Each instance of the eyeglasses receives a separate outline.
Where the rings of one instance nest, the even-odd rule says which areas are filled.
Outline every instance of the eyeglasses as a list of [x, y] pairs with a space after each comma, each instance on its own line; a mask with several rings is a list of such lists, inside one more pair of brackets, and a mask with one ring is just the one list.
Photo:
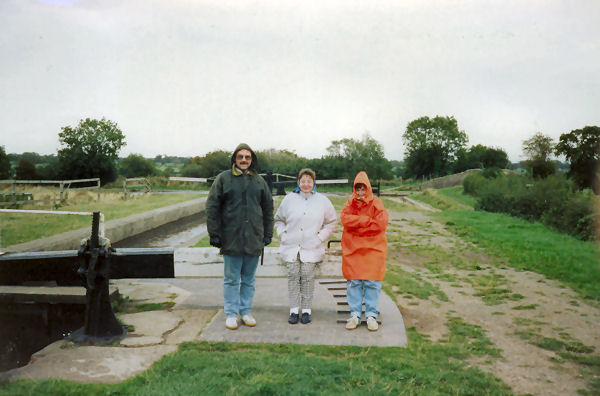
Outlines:
[[236, 158], [238, 160], [246, 159], [247, 160], [251, 160], [252, 158], [252, 156], [250, 155], [237, 155]]

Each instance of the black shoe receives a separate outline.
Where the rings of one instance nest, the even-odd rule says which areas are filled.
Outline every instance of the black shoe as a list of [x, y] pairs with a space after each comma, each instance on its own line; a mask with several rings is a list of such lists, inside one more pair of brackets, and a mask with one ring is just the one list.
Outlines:
[[293, 324], [297, 324], [299, 319], [299, 314], [295, 313], [291, 313], [288, 320], [288, 323]]
[[303, 324], [307, 324], [311, 322], [311, 315], [309, 313], [305, 312], [303, 312], [301, 318], [301, 323]]

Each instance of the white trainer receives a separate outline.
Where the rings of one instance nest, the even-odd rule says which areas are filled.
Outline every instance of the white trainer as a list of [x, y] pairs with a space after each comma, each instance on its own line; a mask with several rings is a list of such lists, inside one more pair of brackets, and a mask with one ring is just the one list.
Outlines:
[[367, 324], [368, 330], [373, 331], [377, 331], [379, 326], [377, 321], [373, 316], [372, 318], [371, 316], [367, 318]]
[[351, 318], [347, 320], [346, 326], [346, 329], [351, 330], [355, 329], [360, 325], [361, 321], [357, 316], [351, 316]]
[[251, 315], [249, 314], [245, 314], [247, 315], [243, 315], [242, 318], [243, 323], [247, 326], [252, 327], [256, 326], [256, 322], [255, 318]]
[[238, 327], [238, 321], [237, 317], [227, 317], [226, 322], [226, 328], [233, 330], [237, 329]]

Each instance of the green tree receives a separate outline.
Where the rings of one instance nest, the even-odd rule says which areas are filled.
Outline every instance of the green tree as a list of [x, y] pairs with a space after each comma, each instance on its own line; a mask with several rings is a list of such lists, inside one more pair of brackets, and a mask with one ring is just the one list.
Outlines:
[[39, 179], [39, 177], [34, 163], [24, 158], [21, 158], [18, 163], [15, 169], [15, 178], [18, 180], [35, 180]]
[[182, 175], [186, 177], [202, 177], [206, 178], [214, 176], [217, 171], [222, 171], [231, 168], [231, 153], [221, 150], [217, 150], [209, 153], [202, 157], [196, 156], [189, 160], [182, 168]]
[[552, 138], [541, 133], [537, 132], [529, 139], [523, 141], [522, 145], [523, 151], [527, 157], [526, 165], [528, 169], [531, 169], [531, 173], [533, 177], [544, 178], [556, 172], [556, 164], [549, 159], [554, 150], [554, 143]]
[[47, 162], [47, 157], [49, 156], [44, 156], [39, 154], [35, 152], [25, 152], [20, 155], [20, 158], [25, 159], [34, 164], [41, 164]]
[[481, 145], [476, 145], [466, 150], [462, 149], [458, 152], [456, 160], [454, 164], [454, 172], [461, 172], [468, 169], [485, 168], [498, 168], [503, 169], [510, 165], [507, 153], [503, 150], [499, 148], [493, 148]]
[[126, 144], [124, 135], [115, 122], [103, 118], [99, 120], [87, 118], [80, 121], [76, 127], [65, 126], [59, 134], [59, 140], [63, 148], [58, 151], [59, 167], [59, 173], [62, 178], [71, 179], [78, 179], [99, 177], [102, 184], [116, 180], [118, 153], [122, 146]]
[[256, 152], [258, 159], [258, 168], [261, 173], [271, 170], [275, 173], [286, 174], [284, 175], [295, 176], [300, 169], [307, 166], [308, 160], [297, 155], [294, 151], [286, 150], [279, 150], [271, 148], [272, 149], [262, 150]]
[[331, 145], [327, 148], [328, 155], [324, 160], [330, 159], [338, 164], [345, 161], [346, 168], [344, 174], [335, 177], [345, 176], [351, 179], [361, 170], [366, 171], [371, 180], [384, 179], [391, 179], [393, 176], [391, 163], [384, 156], [383, 146], [367, 133], [365, 133], [360, 140], [346, 138], [339, 140], [332, 141]]
[[540, 132], [536, 132], [530, 139], [523, 141], [523, 151], [529, 159], [534, 160], [549, 160], [550, 155], [554, 152], [554, 143], [552, 138], [548, 136], [544, 135]]
[[354, 176], [349, 174], [348, 165], [348, 161], [344, 158], [340, 156], [323, 156], [320, 158], [309, 159], [304, 167], [307, 167], [315, 170], [317, 179], [331, 179], [350, 178]]
[[45, 180], [56, 180], [60, 179], [59, 170], [60, 172], [59, 165], [59, 159], [55, 156], [51, 156], [47, 163], [40, 166], [37, 170], [40, 179]]
[[599, 167], [600, 163], [600, 127], [596, 126], [587, 126], [582, 129], [574, 130], [567, 134], [562, 134], [559, 139], [559, 143], [556, 146], [555, 151], [557, 155], [564, 154], [570, 165], [567, 176], [573, 179], [580, 189], [589, 188], [593, 188], [596, 194], [600, 193], [600, 186], [597, 179], [597, 172], [600, 171]]
[[0, 146], [0, 179], [8, 179], [10, 178], [10, 174], [11, 166], [9, 158], [5, 150], [4, 146]]
[[181, 175], [185, 177], [197, 177], [195, 178], [204, 177], [210, 177], [203, 174], [202, 169], [202, 168], [199, 164], [190, 162], [184, 165], [181, 172]]
[[436, 177], [450, 173], [452, 164], [457, 158], [459, 151], [465, 148], [468, 138], [464, 131], [459, 130], [456, 118], [438, 116], [431, 118], [424, 116], [409, 123], [403, 136], [403, 140], [406, 146], [405, 157], [406, 166], [405, 171], [407, 176], [413, 177], [430, 176]]
[[446, 174], [444, 169], [447, 167], [442, 148], [438, 146], [431, 146], [417, 149], [409, 153], [405, 160], [404, 176], [407, 178], [420, 178], [426, 176], [437, 176], [442, 174]]
[[130, 154], [129, 156], [121, 160], [119, 164], [120, 172], [118, 172], [126, 177], [126, 178], [141, 177], [156, 175], [157, 171], [154, 161], [145, 158], [141, 155], [137, 154]]

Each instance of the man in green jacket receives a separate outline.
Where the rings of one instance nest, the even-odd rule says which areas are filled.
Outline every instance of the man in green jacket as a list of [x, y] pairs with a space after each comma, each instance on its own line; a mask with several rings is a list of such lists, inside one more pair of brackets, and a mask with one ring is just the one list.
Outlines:
[[247, 144], [241, 143], [234, 151], [231, 160], [232, 167], [217, 176], [210, 190], [206, 205], [207, 225], [211, 245], [219, 248], [224, 257], [224, 310], [226, 317], [226, 327], [233, 330], [238, 328], [238, 314], [242, 315], [242, 322], [246, 325], [252, 327], [256, 325], [256, 321], [252, 315], [252, 302], [255, 289], [255, 274], [262, 248], [271, 243], [273, 232], [273, 202], [270, 190], [266, 182], [257, 172], [257, 156]]

